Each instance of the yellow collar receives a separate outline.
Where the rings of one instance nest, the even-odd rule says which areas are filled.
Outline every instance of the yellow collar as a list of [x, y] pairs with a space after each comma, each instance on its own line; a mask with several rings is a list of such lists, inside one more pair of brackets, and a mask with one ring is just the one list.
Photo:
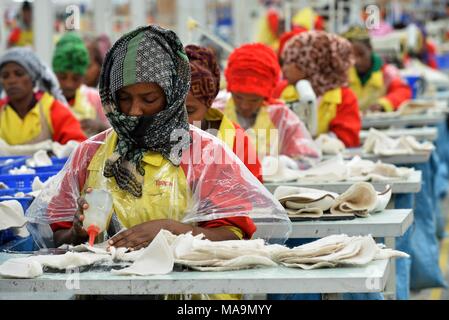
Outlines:
[[[378, 88], [383, 88], [384, 85], [383, 76], [382, 70], [379, 70], [372, 73], [370, 78], [369, 79], [363, 87], [367, 87], [368, 86]], [[362, 87], [362, 85], [359, 77], [355, 68], [356, 67], [352, 67], [349, 72], [349, 78], [351, 83], [356, 84], [361, 87]]]
[[[113, 154], [118, 141], [118, 137], [115, 131], [111, 130], [111, 131], [106, 138], [102, 147], [104, 151], [104, 156], [100, 157], [93, 157], [99, 161], [92, 161], [89, 165], [88, 170], [100, 170], [104, 165], [102, 162]], [[160, 153], [151, 151], [147, 151], [143, 156], [142, 161], [148, 164], [156, 167], [160, 167], [164, 162], [164, 158]]]
[[342, 101], [342, 95], [341, 88], [336, 88], [326, 92], [322, 97], [322, 102], [324, 102], [332, 104], [340, 104]]
[[217, 137], [225, 143], [229, 148], [233, 149], [234, 145], [235, 135], [235, 129], [234, 125], [230, 119], [226, 116], [219, 110], [214, 108], [210, 108], [205, 115], [205, 119], [211, 121], [221, 121]]

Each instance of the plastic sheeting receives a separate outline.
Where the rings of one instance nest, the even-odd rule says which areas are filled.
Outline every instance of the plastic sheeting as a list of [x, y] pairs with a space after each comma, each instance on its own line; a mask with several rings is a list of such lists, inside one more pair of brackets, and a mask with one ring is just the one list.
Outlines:
[[[54, 247], [51, 225], [66, 224], [72, 222], [78, 209], [77, 200], [84, 195], [88, 187], [108, 191], [113, 197], [113, 212], [110, 225], [118, 222], [116, 229], [128, 228], [155, 219], [173, 219], [184, 223], [201, 225], [221, 220], [231, 221], [231, 225], [241, 229], [237, 221], [249, 221], [241, 218], [250, 218], [256, 225], [260, 221], [279, 221], [278, 227], [285, 233], [284, 241], [288, 236], [292, 226], [285, 211], [279, 203], [250, 172], [231, 150], [215, 137], [190, 125], [191, 144], [190, 149], [183, 151], [181, 165], [177, 168], [158, 154], [147, 152], [141, 162], [146, 173], [144, 179], [142, 197], [138, 198], [118, 187], [114, 178], [105, 178], [103, 172], [105, 163], [115, 149], [117, 137], [112, 128], [82, 143], [68, 160], [64, 168], [38, 196], [26, 213], [31, 224], [30, 231], [40, 247]], [[264, 238], [269, 240], [272, 235], [266, 234]]]
[[439, 266], [439, 243], [437, 237], [437, 221], [440, 214], [435, 204], [439, 201], [435, 200], [434, 185], [438, 161], [435, 151], [428, 163], [414, 165], [415, 169], [422, 171], [422, 189], [419, 193], [415, 195], [414, 218], [414, 227], [410, 242], [411, 267], [410, 288], [414, 290], [447, 286]]

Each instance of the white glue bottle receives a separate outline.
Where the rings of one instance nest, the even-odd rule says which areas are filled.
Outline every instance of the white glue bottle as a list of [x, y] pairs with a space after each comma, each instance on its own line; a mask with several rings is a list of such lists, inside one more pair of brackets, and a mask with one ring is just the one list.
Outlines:
[[112, 213], [112, 197], [110, 193], [104, 190], [93, 189], [92, 192], [85, 194], [85, 198], [90, 207], [86, 210], [84, 210], [84, 218], [83, 225], [87, 232], [89, 236], [89, 245], [93, 246], [95, 240], [98, 235], [106, 229]]

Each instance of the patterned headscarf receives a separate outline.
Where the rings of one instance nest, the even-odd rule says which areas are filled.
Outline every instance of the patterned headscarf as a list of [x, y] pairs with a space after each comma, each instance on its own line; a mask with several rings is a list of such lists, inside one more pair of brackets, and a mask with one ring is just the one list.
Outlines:
[[191, 86], [190, 90], [193, 95], [205, 105], [209, 108], [218, 94], [220, 87], [220, 70], [213, 52], [207, 48], [194, 45], [187, 45], [185, 50], [190, 62], [191, 72]]
[[[141, 165], [141, 161], [145, 152], [150, 151], [158, 152], [176, 166], [180, 164], [183, 150], [189, 147], [190, 143], [189, 129], [185, 101], [190, 85], [190, 70], [189, 63], [182, 44], [174, 32], [152, 25], [139, 28], [121, 37], [113, 46], [106, 56], [103, 66], [100, 79], [100, 93], [105, 113], [118, 136], [118, 143], [114, 153], [106, 162], [104, 173], [107, 178], [114, 177], [119, 187], [139, 198], [142, 194], [143, 177], [145, 173]], [[152, 116], [128, 116], [120, 111], [116, 97], [117, 91], [122, 88], [137, 83], [157, 83], [163, 90], [166, 97], [167, 104], [164, 110]]]
[[[52, 70], [40, 60], [36, 54], [29, 48], [16, 47], [6, 51], [0, 58], [0, 69], [6, 64], [12, 62], [16, 63], [24, 68], [31, 78], [33, 82], [38, 88], [38, 89], [49, 93], [56, 99], [65, 104], [68, 104], [60, 88], [58, 80]], [[0, 92], [1, 94], [1, 87]]]
[[348, 70], [355, 62], [350, 42], [339, 36], [321, 31], [308, 31], [295, 36], [288, 41], [282, 54], [283, 63], [286, 64], [294, 63], [305, 75], [306, 79], [310, 81], [314, 91], [319, 97], [329, 90], [348, 85]]
[[73, 32], [68, 32], [57, 42], [52, 62], [53, 69], [55, 73], [66, 72], [73, 72], [80, 75], [85, 75], [89, 65], [89, 54], [87, 49], [83, 41], [80, 36]]

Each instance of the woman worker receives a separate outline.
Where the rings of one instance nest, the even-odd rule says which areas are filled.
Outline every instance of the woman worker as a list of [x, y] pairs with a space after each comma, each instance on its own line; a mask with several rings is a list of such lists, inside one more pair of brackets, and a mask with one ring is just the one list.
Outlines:
[[350, 88], [356, 93], [361, 111], [371, 111], [375, 112], [388, 111], [394, 111], [404, 102], [412, 98], [412, 93], [411, 88], [401, 79], [398, 71], [393, 65], [385, 64], [379, 56], [373, 51], [368, 31], [364, 27], [356, 26], [349, 29], [343, 36], [352, 42], [356, 62], [354, 67], [350, 69], [349, 76]]
[[[232, 94], [224, 106], [216, 106], [224, 109], [224, 114], [232, 121], [237, 123], [247, 131], [256, 147], [260, 159], [268, 155], [285, 155], [295, 159], [308, 158], [319, 158], [319, 152], [305, 126], [300, 120], [283, 102], [272, 100], [272, 95], [280, 76], [280, 69], [275, 52], [264, 44], [246, 44], [237, 49], [230, 55], [225, 73], [227, 84], [227, 90]], [[277, 134], [277, 138], [271, 136]]]
[[93, 135], [105, 130], [110, 127], [107, 119], [102, 109], [99, 93], [96, 89], [87, 87], [83, 83], [89, 64], [89, 53], [82, 39], [76, 33], [68, 32], [63, 35], [56, 45], [52, 62], [53, 70], [56, 74], [63, 93], [68, 103], [76, 117], [80, 120], [83, 130], [89, 135]]
[[281, 99], [287, 100], [286, 96], [294, 96], [295, 101], [300, 99], [294, 85], [299, 81], [305, 79], [309, 81], [319, 101], [318, 112], [318, 126], [317, 135], [330, 132], [334, 134], [348, 147], [356, 147], [360, 145], [359, 136], [361, 122], [356, 95], [348, 86], [348, 79], [347, 74], [350, 67], [353, 63], [352, 47], [348, 41], [338, 36], [321, 31], [307, 31], [294, 36], [287, 42], [281, 54], [283, 75], [289, 84], [281, 95]]
[[0, 59], [0, 87], [6, 92], [6, 98], [0, 101], [0, 138], [10, 145], [33, 144], [49, 139], [64, 144], [71, 140], [80, 142], [86, 139], [79, 122], [64, 104], [65, 99], [60, 90], [56, 78], [50, 69], [43, 64], [30, 48], [14, 48], [7, 51]]
[[[286, 222], [287, 218], [282, 207], [262, 185], [220, 140], [188, 123], [185, 101], [190, 85], [190, 71], [189, 62], [182, 45], [174, 32], [155, 26], [150, 26], [137, 29], [125, 35], [116, 42], [106, 57], [100, 83], [102, 102], [112, 128], [86, 141], [79, 146], [60, 175], [35, 201], [30, 209], [32, 219], [52, 227], [54, 245], [84, 243], [89, 236], [82, 225], [84, 218], [83, 211], [89, 207], [83, 196], [92, 189], [108, 190], [112, 195], [113, 213], [107, 234], [112, 236], [108, 243], [115, 247], [125, 247], [135, 250], [147, 246], [162, 228], [178, 235], [191, 231], [195, 234], [203, 233], [209, 240], [250, 239], [256, 229], [250, 214], [256, 213], [261, 217], [274, 217]], [[128, 228], [123, 232], [116, 234], [121, 228]]]
[[194, 124], [206, 131], [217, 136], [240, 158], [255, 177], [262, 181], [261, 165], [250, 139], [243, 129], [237, 124], [231, 121], [219, 110], [211, 107], [220, 89], [220, 70], [213, 52], [207, 48], [194, 45], [189, 45], [184, 48], [189, 59], [191, 71], [191, 87], [186, 102], [187, 111], [190, 124]]

